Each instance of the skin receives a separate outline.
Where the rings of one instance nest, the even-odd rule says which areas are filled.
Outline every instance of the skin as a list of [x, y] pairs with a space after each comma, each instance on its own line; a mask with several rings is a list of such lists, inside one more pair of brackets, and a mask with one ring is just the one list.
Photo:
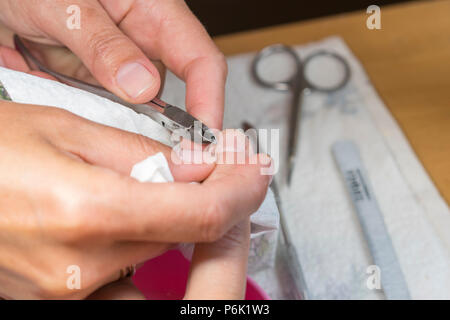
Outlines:
[[[162, 151], [169, 160], [170, 149], [148, 138], [101, 125], [56, 108], [24, 105], [10, 102], [0, 102], [0, 153], [0, 213], [0, 296], [10, 299], [64, 298], [125, 299], [142, 297], [128, 279], [117, 282], [120, 268], [141, 262], [165, 252], [179, 242], [196, 242], [186, 298], [232, 299], [243, 298], [249, 239], [249, 215], [257, 209], [264, 198], [271, 177], [259, 174], [261, 167], [267, 165], [267, 155], [249, 155], [258, 159], [256, 165], [177, 165], [169, 163], [176, 182], [169, 184], [140, 183], [129, 177], [131, 166], [151, 155]], [[15, 32], [31, 40], [46, 44], [35, 47], [43, 60], [56, 70], [86, 80], [96, 81], [131, 102], [146, 102], [160, 90], [158, 81], [139, 97], [130, 99], [114, 83], [115, 74], [122, 64], [137, 59], [156, 75], [154, 64], [148, 59], [159, 60], [188, 83], [186, 101], [189, 111], [212, 127], [221, 127], [226, 67], [221, 56], [201, 26], [181, 1], [71, 1], [88, 13], [80, 33], [75, 35], [48, 18], [60, 16], [68, 1], [26, 1], [0, 1], [0, 20]], [[0, 47], [0, 62], [3, 66], [47, 78], [51, 76], [31, 70], [17, 52], [7, 47]], [[82, 272], [82, 290], [68, 290], [66, 267], [73, 264], [80, 265]], [[10, 43], [11, 30], [0, 31], [3, 43]], [[80, 59], [55, 46], [62, 44], [70, 48]], [[235, 146], [224, 141], [227, 152]], [[187, 184], [186, 181], [203, 181], [198, 185]], [[215, 279], [215, 285], [211, 287], [211, 279]]]

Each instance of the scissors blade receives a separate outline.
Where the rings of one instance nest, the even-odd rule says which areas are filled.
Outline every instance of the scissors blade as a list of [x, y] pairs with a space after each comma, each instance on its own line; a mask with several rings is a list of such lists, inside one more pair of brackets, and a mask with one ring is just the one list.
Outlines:
[[300, 81], [296, 81], [294, 85], [292, 101], [290, 113], [289, 126], [288, 136], [289, 138], [288, 144], [287, 163], [287, 167], [286, 180], [288, 185], [291, 185], [292, 177], [296, 161], [297, 150], [300, 137], [301, 107], [303, 99], [304, 91], [304, 87]]
[[120, 104], [131, 109], [136, 112], [149, 117], [170, 131], [178, 134], [181, 136], [186, 137], [195, 142], [208, 143], [216, 143], [216, 138], [209, 128], [204, 124], [182, 109], [178, 107], [168, 104], [161, 100], [156, 98], [145, 104], [132, 104], [118, 97], [104, 88], [86, 83], [77, 79], [61, 74], [50, 69], [41, 64], [39, 60], [35, 58], [23, 43], [19, 37], [15, 34], [14, 39], [15, 47], [22, 55], [33, 63], [40, 70], [51, 75], [60, 81], [71, 86], [94, 94]]

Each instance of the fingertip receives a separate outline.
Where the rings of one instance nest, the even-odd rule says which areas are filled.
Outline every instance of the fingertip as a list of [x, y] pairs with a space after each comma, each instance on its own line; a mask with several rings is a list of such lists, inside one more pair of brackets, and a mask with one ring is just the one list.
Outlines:
[[225, 96], [226, 69], [223, 63], [219, 63], [213, 54], [206, 58], [199, 58], [192, 61], [188, 65], [182, 78], [186, 81], [186, 106], [189, 112], [210, 127], [216, 129], [222, 129]]
[[200, 150], [195, 150], [179, 148], [174, 147], [170, 153], [169, 166], [174, 177], [175, 181], [184, 182], [200, 182], [206, 179], [211, 174], [215, 167], [215, 161], [208, 161], [209, 154]]
[[257, 157], [258, 161], [258, 163], [262, 166], [267, 167], [265, 166], [270, 166], [272, 162], [272, 158], [267, 154], [262, 153], [255, 155]]
[[207, 178], [211, 173], [214, 169], [214, 164], [193, 164], [189, 165], [176, 165], [172, 166], [171, 170], [174, 177], [175, 181], [182, 182], [201, 182]]
[[22, 72], [29, 72], [29, 68], [25, 61], [18, 51], [15, 50], [11, 48], [4, 46], [0, 46], [0, 65], [3, 67]]
[[270, 184], [272, 180], [275, 173], [273, 162], [273, 160], [270, 156], [266, 154], [261, 153], [251, 156], [250, 161], [258, 164], [259, 166], [259, 172], [260, 176], [264, 179]]

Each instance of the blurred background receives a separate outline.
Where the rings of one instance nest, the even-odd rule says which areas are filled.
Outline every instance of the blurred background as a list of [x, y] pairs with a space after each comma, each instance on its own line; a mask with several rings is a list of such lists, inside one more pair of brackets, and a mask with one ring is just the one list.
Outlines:
[[199, 19], [206, 27], [209, 33], [214, 36], [281, 24], [348, 12], [358, 10], [364, 10], [370, 5], [375, 4], [379, 6], [404, 2], [412, 2], [412, 0], [380, 0], [376, 1], [370, 0], [348, 0], [344, 1], [328, 0], [275, 0], [187, 0], [186, 2]]

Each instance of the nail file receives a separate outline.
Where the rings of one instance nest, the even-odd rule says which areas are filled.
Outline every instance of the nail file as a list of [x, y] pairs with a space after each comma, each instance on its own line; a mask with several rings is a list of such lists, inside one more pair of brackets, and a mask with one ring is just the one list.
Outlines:
[[332, 149], [333, 154], [345, 182], [346, 187], [358, 216], [359, 220], [374, 262], [380, 269], [381, 283], [386, 299], [390, 300], [405, 299], [410, 299], [410, 294], [394, 249], [390, 236], [388, 232], [381, 212], [362, 162], [358, 148], [352, 141], [339, 141], [333, 144]]

